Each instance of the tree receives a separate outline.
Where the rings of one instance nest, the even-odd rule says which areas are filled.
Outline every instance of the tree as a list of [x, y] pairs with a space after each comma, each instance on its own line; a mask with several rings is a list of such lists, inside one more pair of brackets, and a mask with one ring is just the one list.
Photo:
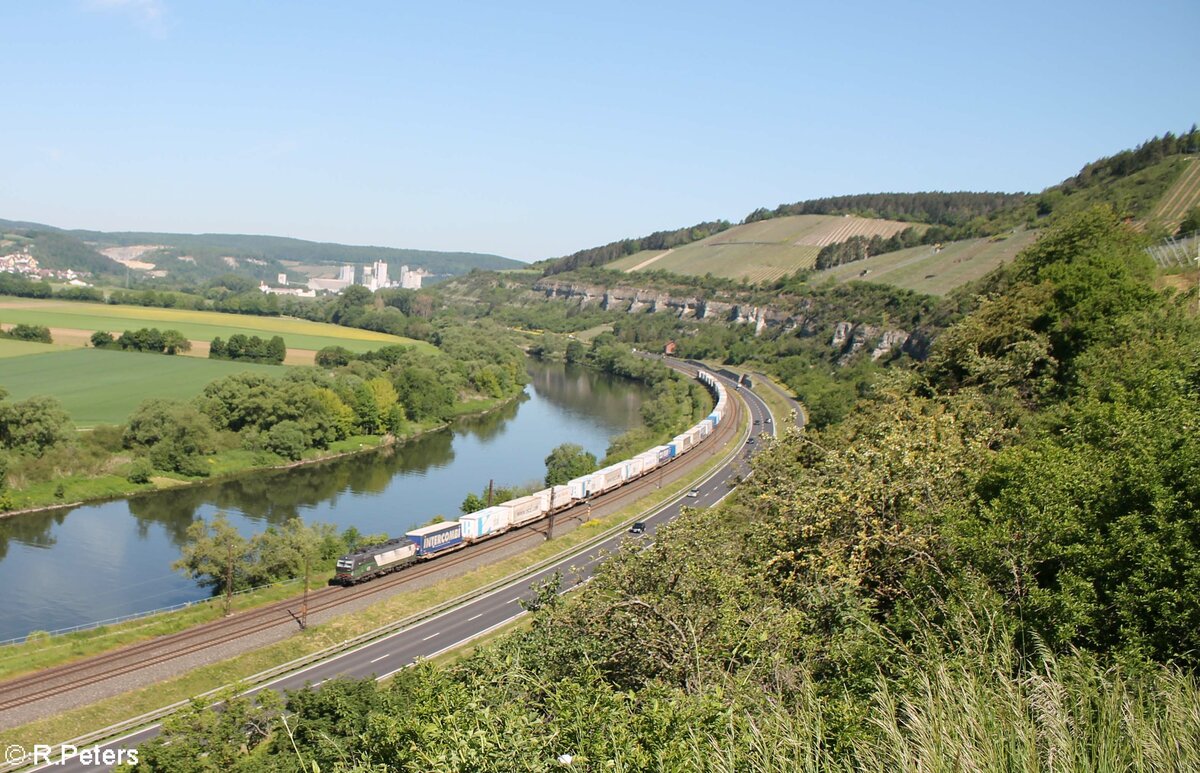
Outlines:
[[45, 396], [37, 396], [15, 403], [2, 402], [4, 394], [0, 394], [0, 448], [40, 456], [47, 450], [66, 441], [71, 437], [72, 423], [70, 417], [56, 398]]
[[309, 446], [308, 437], [298, 422], [290, 420], [285, 420], [274, 425], [267, 431], [262, 446], [267, 450], [291, 460], [298, 460]]
[[285, 343], [282, 337], [278, 336], [273, 336], [266, 344], [264, 348], [264, 361], [280, 364], [284, 361], [287, 353]]
[[207, 418], [189, 403], [160, 399], [143, 401], [131, 416], [122, 439], [124, 447], [145, 450], [156, 468], [194, 476], [206, 476], [209, 472], [200, 457], [215, 451], [215, 440], [212, 427]]
[[582, 343], [576, 339], [572, 339], [566, 344], [565, 354], [565, 358], [568, 363], [578, 363], [583, 361], [586, 355], [586, 349]]
[[333, 368], [343, 366], [347, 364], [355, 358], [354, 353], [344, 347], [335, 345], [325, 347], [317, 352], [315, 358], [315, 362], [317, 366], [325, 368]]
[[164, 354], [173, 355], [179, 352], [185, 352], [191, 350], [191, 342], [178, 330], [171, 329], [162, 332], [162, 343]]
[[544, 482], [548, 486], [563, 484], [570, 480], [594, 471], [597, 467], [597, 461], [595, 455], [584, 450], [581, 446], [571, 443], [566, 443], [555, 448], [545, 460], [547, 471]]
[[108, 348], [114, 346], [115, 342], [115, 338], [110, 332], [104, 331], [96, 331], [90, 338], [91, 345], [95, 348]]
[[201, 586], [213, 588], [214, 594], [225, 593], [224, 609], [226, 614], [230, 613], [233, 591], [245, 587], [251, 556], [251, 545], [228, 520], [225, 514], [219, 512], [211, 523], [201, 519], [188, 526], [185, 544], [181, 548], [181, 556], [171, 567], [198, 581]]

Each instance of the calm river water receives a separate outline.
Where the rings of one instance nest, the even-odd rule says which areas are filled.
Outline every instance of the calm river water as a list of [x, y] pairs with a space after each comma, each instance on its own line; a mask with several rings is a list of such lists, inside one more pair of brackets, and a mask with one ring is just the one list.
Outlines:
[[467, 492], [483, 490], [490, 478], [500, 485], [540, 480], [544, 474], [544, 459], [557, 444], [574, 441], [601, 458], [610, 439], [636, 424], [645, 390], [637, 383], [577, 367], [529, 361], [530, 383], [521, 399], [487, 416], [459, 421], [453, 427], [389, 449], [294, 469], [246, 476], [239, 479], [107, 503], [0, 519], [0, 640], [23, 636], [31, 630], [52, 630], [164, 607], [208, 596], [207, 592], [171, 569], [188, 526], [197, 518], [209, 518], [222, 510], [247, 536], [295, 517], [396, 536], [440, 513], [454, 519]]

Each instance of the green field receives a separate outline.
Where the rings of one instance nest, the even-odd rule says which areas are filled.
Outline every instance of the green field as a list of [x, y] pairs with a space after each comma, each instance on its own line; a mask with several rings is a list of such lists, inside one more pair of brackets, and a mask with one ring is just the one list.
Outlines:
[[339, 345], [356, 352], [363, 352], [391, 344], [411, 345], [432, 351], [430, 344], [387, 334], [292, 318], [251, 316], [215, 312], [47, 300], [4, 298], [0, 303], [0, 323], [22, 323], [91, 331], [103, 330], [118, 331], [148, 327], [178, 330], [191, 340], [209, 341], [215, 337], [227, 338], [238, 333], [263, 337], [282, 335], [288, 348], [318, 350], [326, 346]]
[[813, 266], [821, 247], [856, 236], [871, 236], [877, 234], [887, 237], [914, 224], [888, 220], [824, 215], [798, 215], [771, 219], [737, 226], [699, 241], [667, 251], [643, 251], [611, 263], [606, 267], [623, 271], [661, 270], [690, 275], [712, 275], [756, 282], [766, 282]]
[[[33, 354], [63, 351], [64, 347], [52, 344], [47, 344], [0, 338], [0, 359], [23, 356]], [[0, 368], [0, 379], [2, 379], [6, 368]]]
[[[87, 427], [102, 423], [115, 424], [123, 422], [141, 401], [150, 397], [186, 399], [198, 395], [206, 384], [220, 377], [247, 371], [282, 373], [282, 367], [186, 357], [92, 349], [63, 349], [35, 343], [0, 341], [0, 385], [10, 393], [10, 399], [19, 400], [38, 395], [52, 395], [60, 400], [78, 426]], [[23, 357], [12, 345], [27, 347]]]
[[1037, 238], [1038, 231], [1023, 231], [1003, 237], [980, 238], [948, 243], [938, 252], [929, 244], [883, 254], [822, 271], [814, 275], [813, 282], [819, 283], [828, 277], [841, 282], [856, 280], [878, 282], [935, 295], [942, 295], [961, 285], [979, 278], [1013, 257]]

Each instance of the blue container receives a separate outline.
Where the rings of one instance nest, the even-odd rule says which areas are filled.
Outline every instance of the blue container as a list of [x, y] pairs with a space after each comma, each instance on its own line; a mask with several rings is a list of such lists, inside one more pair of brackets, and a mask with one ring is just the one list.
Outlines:
[[405, 536], [417, 545], [418, 555], [425, 556], [454, 547], [463, 543], [461, 527], [458, 521], [435, 524], [407, 532]]

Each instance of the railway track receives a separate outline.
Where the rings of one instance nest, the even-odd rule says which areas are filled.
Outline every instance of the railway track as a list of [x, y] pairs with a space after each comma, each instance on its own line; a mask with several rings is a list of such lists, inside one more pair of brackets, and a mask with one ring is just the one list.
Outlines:
[[[303, 597], [297, 596], [92, 657], [46, 669], [0, 683], [0, 719], [7, 712], [108, 681], [277, 628], [297, 625], [293, 613], [299, 610]], [[441, 575], [452, 576], [458, 567], [522, 542], [539, 542], [549, 538], [551, 529], [615, 512], [665, 484], [673, 482], [707, 460], [735, 434], [741, 407], [732, 399], [730, 413], [700, 448], [684, 457], [682, 464], [667, 466], [615, 490], [531, 524], [357, 586], [346, 588], [330, 586], [308, 593], [308, 615], [337, 611], [339, 607], [390, 594], [417, 580]], [[677, 369], [694, 377], [696, 369], [677, 365]]]

